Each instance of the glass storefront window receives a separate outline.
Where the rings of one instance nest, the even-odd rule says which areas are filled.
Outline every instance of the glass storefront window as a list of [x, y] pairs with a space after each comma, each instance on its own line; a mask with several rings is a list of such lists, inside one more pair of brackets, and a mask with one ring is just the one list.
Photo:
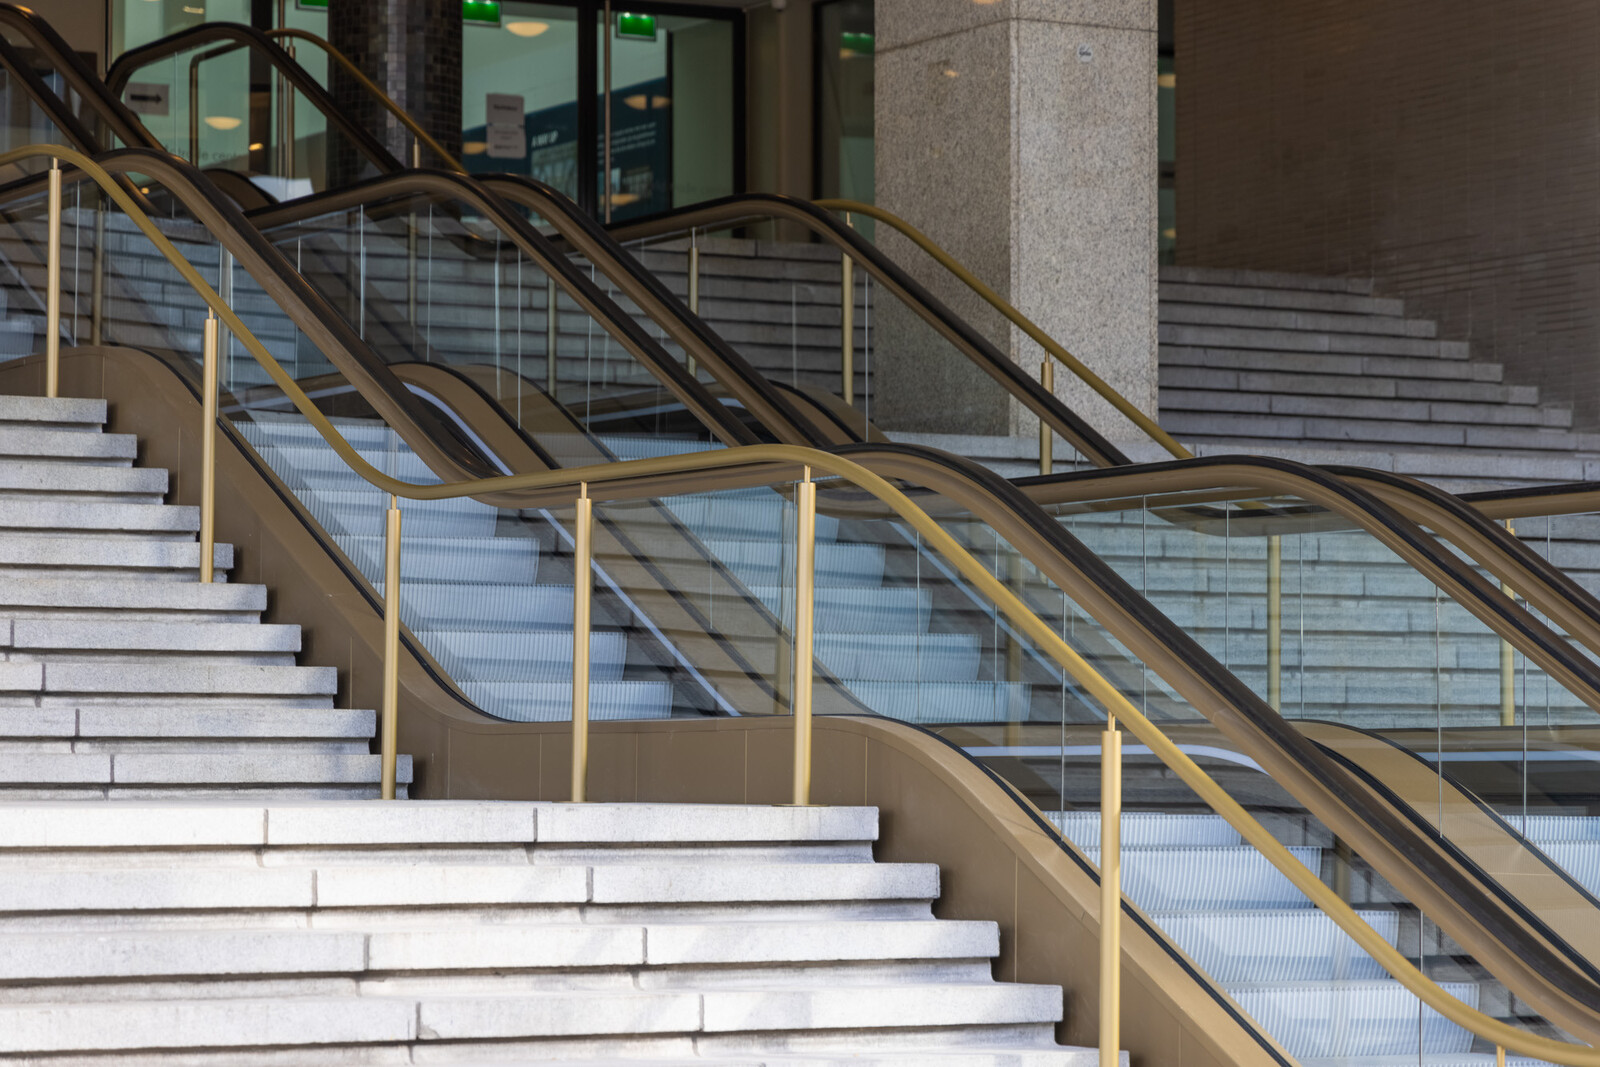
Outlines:
[[515, 173], [529, 175], [576, 199], [579, 188], [577, 145], [580, 137], [577, 93], [580, 14], [576, 8], [547, 4], [502, 2], [500, 26], [470, 25], [463, 27], [462, 161], [474, 173]]

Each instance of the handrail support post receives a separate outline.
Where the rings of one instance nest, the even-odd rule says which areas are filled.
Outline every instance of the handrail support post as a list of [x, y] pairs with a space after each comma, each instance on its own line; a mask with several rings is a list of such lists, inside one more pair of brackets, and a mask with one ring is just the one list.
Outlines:
[[811, 467], [805, 466], [802, 480], [797, 487], [797, 510], [795, 572], [795, 619], [793, 633], [793, 663], [792, 712], [794, 720], [793, 787], [792, 803], [797, 806], [810, 805], [812, 758], [812, 714], [814, 631], [814, 559], [816, 508], [816, 486], [811, 477]]
[[215, 451], [218, 410], [218, 359], [219, 323], [214, 313], [208, 310], [203, 337], [203, 385], [201, 439], [201, 480], [199, 581], [207, 585], [214, 581], [215, 534]]
[[61, 274], [62, 177], [59, 159], [52, 158], [48, 181], [47, 262], [47, 299], [45, 328], [46, 378], [45, 396], [53, 398], [59, 395], [59, 365]]
[[1120, 825], [1122, 794], [1122, 743], [1115, 716], [1108, 714], [1106, 728], [1102, 735], [1101, 772], [1100, 915], [1101, 919], [1099, 1030], [1100, 1064], [1116, 1065], [1120, 1055], [1121, 857]]
[[[841, 258], [841, 369], [842, 385], [841, 396], [846, 405], [853, 404], [854, 384], [854, 297], [855, 291], [853, 258], [846, 252]], [[845, 221], [850, 224], [848, 214]]]
[[386, 517], [384, 614], [383, 681], [381, 720], [381, 795], [384, 800], [396, 800], [398, 745], [398, 682], [401, 581], [401, 514], [397, 497], [391, 493]]
[[[1500, 644], [1500, 724], [1505, 727], [1514, 726], [1516, 721], [1515, 683], [1515, 650], [1510, 642], [1502, 638]], [[1503, 594], [1515, 601], [1515, 593], [1509, 584], [1502, 582], [1500, 587]], [[1503, 523], [1508, 534], [1514, 536], [1515, 532], [1512, 520], [1507, 518]]]
[[580, 484], [580, 495], [575, 504], [574, 541], [574, 601], [573, 624], [571, 789], [571, 802], [580, 803], [587, 800], [588, 751], [590, 706], [590, 639], [592, 596], [592, 499], [587, 496], [587, 483]]
[[1281, 710], [1282, 640], [1282, 597], [1281, 578], [1282, 546], [1281, 535], [1270, 535], [1267, 544], [1267, 701], [1274, 710]]

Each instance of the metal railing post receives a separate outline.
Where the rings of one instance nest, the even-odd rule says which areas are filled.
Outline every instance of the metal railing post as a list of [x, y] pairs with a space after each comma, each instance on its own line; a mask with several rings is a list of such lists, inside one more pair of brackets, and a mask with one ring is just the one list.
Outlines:
[[1101, 797], [1100, 912], [1101, 916], [1099, 1046], [1101, 1064], [1118, 1064], [1120, 1051], [1120, 957], [1121, 889], [1120, 823], [1122, 792], [1122, 746], [1115, 716], [1108, 715], [1106, 728], [1102, 736], [1101, 771]]
[[[1515, 726], [1515, 650], [1509, 641], [1502, 639], [1500, 643], [1500, 725], [1505, 726]], [[1514, 600], [1516, 596], [1509, 584], [1502, 582], [1500, 588], [1503, 593]], [[1513, 522], [1509, 518], [1503, 522], [1508, 534], [1515, 534]]]
[[[853, 260], [847, 253], [841, 257], [841, 354], [842, 398], [847, 405], [853, 403], [854, 353], [854, 277]], [[848, 214], [846, 220], [848, 225], [849, 219]]]
[[555, 397], [557, 380], [557, 360], [558, 320], [559, 312], [557, 283], [551, 275], [547, 280], [547, 317], [546, 340], [547, 365], [546, 374], [546, 390], [551, 397]]
[[797, 512], [795, 575], [795, 606], [792, 713], [794, 718], [793, 804], [799, 806], [810, 805], [812, 753], [812, 719], [814, 608], [814, 556], [816, 509], [816, 488], [808, 465], [797, 489]]
[[214, 579], [215, 533], [215, 450], [218, 397], [218, 355], [219, 323], [214, 313], [209, 311], [204, 326], [203, 355], [203, 384], [201, 442], [201, 480], [199, 581], [210, 584]]
[[60, 289], [61, 279], [60, 245], [62, 204], [62, 181], [59, 160], [52, 158], [48, 181], [47, 268], [46, 347], [46, 397], [57, 397], [59, 390]]
[[[699, 315], [699, 252], [697, 240], [697, 230], [691, 226], [691, 242], [688, 255], [688, 307], [691, 314]], [[697, 373], [697, 360], [690, 353], [687, 357], [687, 369], [690, 376], [694, 377]]]
[[[1053, 473], [1053, 430], [1046, 420], [1041, 418], [1039, 432], [1039, 463], [1041, 476], [1047, 476]], [[1048, 357], [1041, 362], [1040, 373], [1040, 382], [1045, 391], [1054, 394], [1054, 364]]]
[[574, 587], [572, 704], [571, 798], [574, 803], [586, 801], [590, 704], [590, 644], [592, 573], [592, 501], [587, 495], [587, 484], [581, 484], [579, 497], [575, 503], [574, 544]]
[[383, 690], [381, 716], [381, 795], [384, 800], [396, 799], [398, 736], [398, 677], [401, 582], [401, 514], [396, 496], [391, 493], [389, 508], [386, 515], [384, 590]]
[[1282, 607], [1281, 578], [1282, 545], [1280, 535], [1273, 535], [1268, 537], [1267, 554], [1267, 701], [1274, 710], [1281, 710]]

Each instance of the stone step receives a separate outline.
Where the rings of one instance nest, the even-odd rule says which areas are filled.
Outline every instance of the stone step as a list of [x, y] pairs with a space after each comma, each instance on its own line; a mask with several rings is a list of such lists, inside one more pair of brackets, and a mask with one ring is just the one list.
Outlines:
[[212, 698], [226, 702], [241, 696], [271, 698], [303, 707], [322, 706], [331, 700], [337, 686], [336, 668], [326, 667], [198, 663], [178, 657], [153, 654], [133, 662], [78, 661], [0, 662], [0, 699], [16, 700], [18, 694], [36, 694], [46, 703], [58, 703], [68, 696], [86, 700], [131, 696], [180, 696], [191, 700]]
[[1200, 284], [1216, 286], [1230, 286], [1254, 289], [1281, 289], [1303, 291], [1352, 294], [1370, 296], [1374, 289], [1371, 278], [1361, 278], [1233, 269], [1225, 268], [1162, 265], [1159, 269], [1159, 282], [1164, 283]]
[[253, 741], [357, 740], [365, 747], [375, 733], [376, 719], [374, 711], [329, 708], [303, 709], [256, 706], [238, 703], [216, 708], [171, 707], [155, 701], [129, 706], [49, 707], [0, 707], [0, 737], [11, 743], [19, 739], [89, 743], [139, 742], [145, 747], [183, 742], [204, 743], [210, 752], [214, 742]]
[[1159, 287], [1159, 301], [1162, 310], [1175, 305], [1191, 304], [1248, 308], [1277, 308], [1356, 315], [1399, 317], [1404, 315], [1404, 301], [1396, 299], [1304, 288], [1253, 287], [1227, 284], [1213, 284], [1203, 281], [1182, 281], [1163, 278]]
[[99, 432], [107, 418], [107, 401], [96, 398], [42, 397], [9, 395], [0, 397], [0, 425], [15, 424], [70, 431]]
[[1402, 379], [1391, 377], [1290, 373], [1169, 365], [1161, 367], [1160, 378], [1164, 410], [1184, 405], [1203, 411], [1225, 402], [1231, 394], [1239, 394], [1238, 400], [1226, 410], [1273, 410], [1272, 406], [1237, 407], [1247, 399], [1263, 394], [1302, 395], [1316, 397], [1343, 396], [1355, 398], [1415, 400], [1534, 406], [1540, 401], [1536, 387], [1434, 378]]
[[755, 1030], [804, 1031], [1052, 1024], [1062, 1016], [1061, 992], [1048, 987], [993, 984], [924, 983], [902, 986], [881, 985], [864, 988], [685, 991], [596, 991], [480, 995], [440, 993], [385, 996], [323, 996], [292, 998], [247, 998], [0, 1005], [0, 1052], [34, 1054], [134, 1048], [251, 1048], [429, 1043], [439, 1041], [666, 1034], [733, 1033]]
[[47, 464], [12, 459], [0, 461], [0, 499], [36, 500], [40, 498], [90, 503], [109, 502], [152, 505], [161, 503], [168, 489], [168, 471], [158, 468]]
[[[0, 981], [11, 983], [209, 977], [403, 974], [409, 972], [512, 972], [558, 968], [589, 971], [616, 967], [681, 968], [689, 965], [776, 964], [899, 961], [983, 961], [981, 978], [987, 978], [988, 958], [999, 953], [998, 927], [988, 922], [879, 920], [792, 923], [778, 922], [543, 923], [428, 926], [420, 915], [406, 928], [364, 931], [237, 929], [15, 933], [0, 934]], [[670, 974], [664, 971], [643, 978], [658, 987], [717, 981], [715, 974]]]
[[[88, 579], [108, 576], [157, 578], [194, 581], [198, 575], [201, 548], [194, 540], [152, 540], [97, 536], [93, 534], [62, 536], [59, 530], [41, 535], [7, 533], [0, 529], [0, 573], [23, 577], [45, 572], [55, 577]], [[233, 545], [215, 544], [213, 558], [215, 568], [224, 572], [233, 566]], [[48, 512], [52, 506], [98, 508], [95, 504], [50, 505], [31, 502], [10, 504], [13, 509]], [[150, 505], [106, 505], [110, 507], [146, 507]], [[0, 501], [1, 512], [6, 502]]]
[[1160, 368], [1211, 368], [1219, 370], [1297, 375], [1311, 375], [1484, 382], [1500, 382], [1503, 378], [1503, 365], [1496, 363], [1385, 356], [1366, 356], [1338, 353], [1313, 353], [1215, 347], [1195, 347], [1163, 343], [1159, 350]]
[[1379, 335], [1326, 332], [1303, 332], [1294, 330], [1162, 323], [1158, 329], [1159, 344], [1197, 347], [1263, 349], [1277, 351], [1346, 353], [1356, 355], [1373, 355], [1466, 360], [1469, 355], [1467, 342], [1419, 338], [1387, 337]]
[[1367, 334], [1378, 336], [1430, 339], [1436, 337], [1437, 327], [1434, 321], [1368, 313], [1346, 313], [1293, 308], [1246, 306], [1224, 303], [1191, 303], [1169, 300], [1166, 293], [1161, 293], [1158, 318], [1163, 325], [1194, 325], [1341, 334]]
[[0, 460], [26, 459], [39, 464], [81, 464], [130, 467], [137, 451], [137, 440], [130, 435], [83, 432], [79, 430], [69, 430], [0, 425]]
[[0, 614], [14, 618], [36, 618], [48, 614], [71, 614], [78, 617], [115, 618], [124, 621], [230, 621], [253, 622], [266, 607], [266, 591], [264, 586], [227, 583], [152, 582], [133, 579], [103, 579], [23, 578], [0, 577]]
[[[612, 905], [670, 905], [840, 901], [929, 901], [938, 896], [938, 868], [919, 864], [710, 862], [701, 854], [679, 863], [636, 866], [610, 862], [585, 866], [554, 862], [504, 864], [434, 862], [404, 866], [405, 878], [397, 878], [395, 865], [340, 866], [338, 859], [314, 866], [126, 868], [0, 867], [0, 913], [65, 914], [80, 912], [230, 911], [242, 909], [348, 909], [579, 904]], [[110, 784], [115, 769], [118, 785], [212, 784], [269, 785], [283, 782], [284, 761], [269, 755], [64, 755], [28, 757], [0, 754], [6, 782], [20, 784]], [[377, 781], [377, 756], [344, 756], [292, 762], [320, 772], [311, 783], [359, 784]]]
[[30, 501], [0, 500], [0, 532], [11, 530], [47, 531], [58, 537], [93, 535], [133, 535], [192, 540], [199, 527], [199, 508], [190, 506], [107, 503], [81, 503], [50, 500]]
[[[330, 791], [347, 796], [354, 787], [375, 797], [380, 771], [380, 756], [359, 754], [314, 755], [301, 752], [127, 752], [88, 753], [0, 752], [0, 794], [13, 795], [19, 790], [66, 795], [77, 793], [107, 797], [250, 790]], [[401, 781], [409, 782], [410, 758], [401, 756]], [[23, 896], [8, 898], [22, 910], [52, 910], [48, 905], [22, 909]], [[95, 907], [80, 896], [72, 910]], [[195, 871], [176, 872], [171, 874], [195, 877]]]
[[35, 619], [0, 620], [0, 647], [10, 647], [14, 659], [18, 654], [45, 655], [64, 652], [212, 653], [293, 655], [301, 649], [301, 634], [298, 625], [221, 625], [210, 623], [166, 622], [160, 624], [43, 618]]
[[845, 806], [804, 808], [706, 804], [696, 805], [591, 803], [581, 805], [511, 801], [431, 800], [399, 805], [352, 803], [278, 804], [269, 806], [235, 801], [204, 805], [115, 803], [86, 808], [82, 806], [0, 802], [0, 849], [210, 848], [214, 847], [427, 845], [505, 843], [679, 845], [719, 843], [871, 842], [878, 838], [878, 811], [874, 808]]

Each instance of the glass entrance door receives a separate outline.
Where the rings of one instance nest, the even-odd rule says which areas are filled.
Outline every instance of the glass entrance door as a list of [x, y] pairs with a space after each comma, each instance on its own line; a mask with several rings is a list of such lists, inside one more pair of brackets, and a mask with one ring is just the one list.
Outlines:
[[467, 25], [463, 36], [463, 160], [473, 173], [524, 173], [562, 190], [600, 218], [620, 221], [735, 192], [742, 187], [742, 15], [727, 10], [655, 5], [610, 6], [596, 0], [559, 4], [502, 0], [499, 25]]

